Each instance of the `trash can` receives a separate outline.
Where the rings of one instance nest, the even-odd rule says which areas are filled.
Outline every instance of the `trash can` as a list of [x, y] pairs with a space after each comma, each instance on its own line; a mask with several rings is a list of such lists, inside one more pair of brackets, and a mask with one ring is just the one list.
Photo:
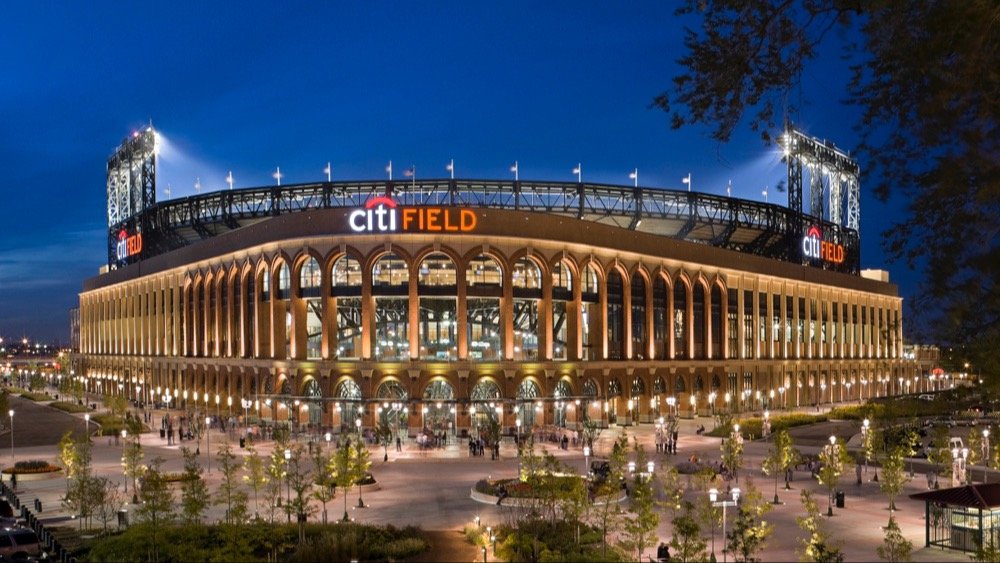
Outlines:
[[165, 434], [165, 429], [161, 428], [159, 431], [160, 437], [161, 439], [165, 438], [166, 432]]
[[240, 448], [244, 450], [246, 441], [244, 437], [240, 437], [239, 442]]
[[845, 491], [837, 491], [835, 497], [835, 503], [837, 508], [845, 508]]

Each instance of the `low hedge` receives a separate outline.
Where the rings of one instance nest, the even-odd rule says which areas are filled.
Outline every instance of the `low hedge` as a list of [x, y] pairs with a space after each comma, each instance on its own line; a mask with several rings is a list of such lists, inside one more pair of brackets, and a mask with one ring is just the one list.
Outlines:
[[[831, 417], [826, 414], [787, 413], [770, 416], [771, 428], [772, 433], [789, 428], [827, 421]], [[759, 417], [741, 419], [734, 421], [740, 425], [740, 434], [746, 439], [754, 439], [762, 436], [763, 418]], [[721, 425], [708, 432], [708, 436], [719, 437], [728, 437], [731, 431], [730, 427]]]
[[57, 401], [49, 404], [50, 407], [69, 413], [81, 413], [88, 412], [90, 409], [86, 406], [71, 402], [65, 401]]
[[35, 402], [42, 401], [50, 401], [54, 399], [51, 395], [43, 392], [41, 393], [37, 393], [25, 391], [20, 394], [21, 397]]
[[3, 469], [3, 473], [8, 474], [29, 474], [50, 473], [60, 471], [60, 467], [52, 465], [48, 462], [43, 460], [25, 460], [16, 462], [13, 468], [9, 467]]

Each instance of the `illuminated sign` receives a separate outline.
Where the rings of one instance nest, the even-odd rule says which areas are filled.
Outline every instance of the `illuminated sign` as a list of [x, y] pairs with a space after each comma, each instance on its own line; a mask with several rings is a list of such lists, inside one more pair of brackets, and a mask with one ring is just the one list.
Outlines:
[[360, 233], [381, 232], [469, 232], [475, 230], [477, 223], [477, 216], [472, 210], [447, 207], [399, 207], [395, 201], [385, 195], [369, 199], [364, 208], [353, 211], [349, 214], [348, 223], [352, 231]]
[[118, 235], [118, 241], [116, 245], [116, 256], [119, 261], [125, 260], [127, 258], [140, 254], [143, 248], [142, 234], [138, 233], [130, 236], [125, 230], [121, 230]]
[[802, 250], [805, 257], [838, 264], [844, 261], [845, 253], [843, 245], [822, 240], [822, 234], [820, 230], [817, 226], [811, 226], [802, 240]]

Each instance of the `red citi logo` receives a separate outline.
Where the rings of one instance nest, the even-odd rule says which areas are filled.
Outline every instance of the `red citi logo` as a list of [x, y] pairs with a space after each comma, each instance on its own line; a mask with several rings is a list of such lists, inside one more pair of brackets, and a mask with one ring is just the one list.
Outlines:
[[823, 241], [820, 229], [816, 226], [811, 226], [808, 230], [806, 235], [802, 240], [802, 245], [803, 255], [808, 258], [822, 260], [829, 262], [838, 264], [843, 262], [845, 253], [843, 245], [835, 243]]
[[439, 207], [410, 207], [400, 208], [396, 202], [387, 196], [379, 196], [366, 201], [365, 208], [352, 211], [349, 215], [348, 220], [351, 230], [355, 232], [466, 232], [473, 231], [477, 224], [477, 217], [473, 211], [466, 209]]
[[137, 255], [142, 251], [143, 245], [141, 232], [130, 236], [125, 230], [121, 230], [118, 235], [118, 241], [116, 245], [116, 256], [119, 261]]

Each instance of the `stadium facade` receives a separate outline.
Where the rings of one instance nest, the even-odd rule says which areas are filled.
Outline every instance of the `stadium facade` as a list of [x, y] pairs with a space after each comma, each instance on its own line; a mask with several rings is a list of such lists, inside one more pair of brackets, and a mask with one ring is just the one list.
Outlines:
[[80, 298], [80, 349], [75, 368], [91, 391], [123, 394], [133, 399], [334, 430], [389, 423], [402, 430], [447, 429], [457, 434], [497, 416], [503, 426], [574, 425], [587, 419], [609, 423], [649, 422], [667, 414], [705, 415], [717, 410], [763, 410], [916, 392], [929, 384], [903, 356], [902, 299], [884, 276], [859, 271], [858, 232], [772, 204], [673, 190], [577, 183], [441, 179], [421, 181], [331, 182], [218, 191], [189, 198], [143, 204], [109, 229], [109, 268], [85, 283]]

